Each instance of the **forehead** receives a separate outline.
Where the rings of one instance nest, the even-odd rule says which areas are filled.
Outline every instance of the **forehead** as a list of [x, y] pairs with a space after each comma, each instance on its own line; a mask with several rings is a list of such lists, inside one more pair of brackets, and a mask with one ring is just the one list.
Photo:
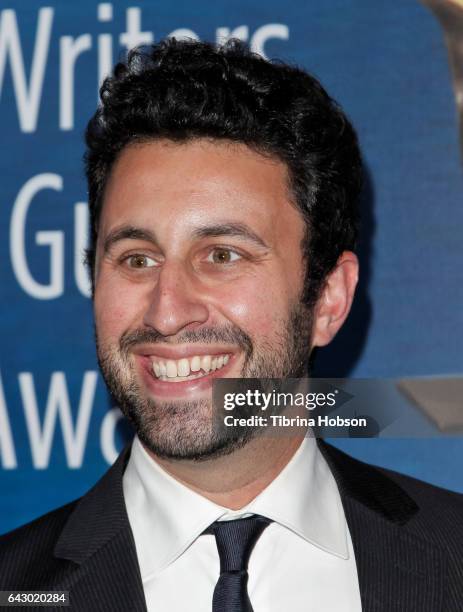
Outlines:
[[303, 225], [302, 217], [291, 200], [286, 165], [278, 160], [261, 155], [243, 144], [199, 139], [182, 143], [162, 140], [130, 145], [123, 150], [114, 164], [106, 187], [100, 223], [100, 236], [120, 225], [128, 224], [143, 227], [155, 226], [166, 235], [181, 232], [206, 223], [245, 222], [259, 231], [276, 236], [280, 233], [296, 231], [295, 237], [299, 238]]

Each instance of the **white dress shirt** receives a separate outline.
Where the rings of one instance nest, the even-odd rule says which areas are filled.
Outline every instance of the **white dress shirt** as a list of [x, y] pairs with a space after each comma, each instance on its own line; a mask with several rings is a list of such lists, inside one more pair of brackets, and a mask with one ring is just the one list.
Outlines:
[[248, 591], [254, 612], [360, 612], [361, 604], [356, 564], [351, 539], [336, 482], [314, 439], [306, 438], [290, 461], [276, 478], [250, 503], [238, 511], [233, 511], [214, 503], [175, 480], [153, 460], [136, 437], [123, 479], [123, 490], [130, 524], [133, 532], [148, 612], [211, 612], [213, 591], [219, 576], [219, 559], [214, 535], [200, 535], [215, 520], [228, 520], [258, 514], [273, 520], [260, 537], [251, 554], [248, 569], [249, 576]]

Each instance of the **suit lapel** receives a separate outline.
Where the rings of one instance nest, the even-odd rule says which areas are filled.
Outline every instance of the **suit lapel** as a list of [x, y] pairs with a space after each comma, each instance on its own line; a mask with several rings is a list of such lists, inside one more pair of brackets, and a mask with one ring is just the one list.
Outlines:
[[363, 612], [385, 612], [406, 611], [435, 612], [442, 610], [446, 560], [444, 551], [413, 532], [407, 527], [420, 510], [416, 504], [399, 485], [375, 468], [352, 458], [319, 439], [319, 447], [330, 466], [339, 488], [349, 529], [351, 534], [356, 560]]
[[115, 463], [103, 477], [78, 503], [61, 534], [55, 548], [55, 557], [74, 562], [59, 586], [60, 590], [70, 590], [71, 605], [82, 612], [106, 611], [123, 612], [146, 612], [146, 605], [134, 541], [123, 498], [122, 477], [130, 452], [129, 444], [120, 455]]

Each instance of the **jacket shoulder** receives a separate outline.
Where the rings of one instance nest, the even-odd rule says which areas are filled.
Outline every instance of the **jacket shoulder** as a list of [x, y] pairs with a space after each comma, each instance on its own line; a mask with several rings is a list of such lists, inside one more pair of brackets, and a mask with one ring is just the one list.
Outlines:
[[48, 513], [12, 531], [0, 536], [0, 589], [26, 589], [45, 588], [48, 581], [62, 565], [62, 561], [55, 559], [53, 553], [56, 542], [64, 526], [79, 500], [75, 500]]
[[[359, 467], [358, 474], [368, 474], [375, 471], [378, 476], [377, 480], [367, 477], [367, 481], [373, 483], [373, 496], [383, 496], [383, 504], [386, 500], [390, 510], [400, 513], [408, 497], [416, 507], [416, 512], [410, 512], [411, 518], [407, 523], [407, 528], [412, 532], [423, 537], [448, 550], [463, 546], [463, 495], [432, 484], [402, 473], [381, 467], [371, 465], [355, 459]], [[391, 482], [406, 494], [406, 497], [397, 496], [391, 487], [386, 486], [387, 481]]]
[[443, 546], [452, 548], [458, 543], [463, 547], [463, 495], [434, 485], [404, 474], [364, 462], [349, 455], [321, 440], [320, 448], [330, 464], [342, 493], [359, 501], [364, 505], [388, 518], [399, 525], [407, 525], [407, 530]]
[[463, 537], [463, 494], [437, 486], [407, 475], [383, 468], [376, 468], [387, 477], [394, 481], [397, 484], [415, 501], [419, 508], [418, 516], [423, 520], [425, 519], [435, 521], [433, 526], [443, 525], [452, 525]]
[[124, 503], [122, 484], [122, 476], [125, 464], [130, 454], [130, 444], [128, 444], [113, 464], [87, 493], [79, 498], [38, 518], [31, 522], [0, 537], [0, 589], [27, 590], [56, 590], [56, 586], [67, 582], [81, 563], [122, 530], [130, 529]]

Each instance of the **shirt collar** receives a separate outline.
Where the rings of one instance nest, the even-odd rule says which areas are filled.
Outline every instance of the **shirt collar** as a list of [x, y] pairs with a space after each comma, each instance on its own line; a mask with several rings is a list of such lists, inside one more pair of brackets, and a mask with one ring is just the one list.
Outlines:
[[274, 480], [250, 503], [238, 511], [233, 511], [216, 504], [187, 487], [173, 478], [151, 458], [137, 437], [135, 437], [130, 458], [123, 477], [123, 489], [129, 520], [134, 536], [141, 573], [144, 580], [159, 572], [181, 555], [210, 524], [217, 520], [228, 520], [258, 514], [273, 520], [319, 548], [344, 559], [348, 559], [347, 530], [342, 504], [335, 480], [317, 446], [315, 438], [305, 438], [291, 460]]

